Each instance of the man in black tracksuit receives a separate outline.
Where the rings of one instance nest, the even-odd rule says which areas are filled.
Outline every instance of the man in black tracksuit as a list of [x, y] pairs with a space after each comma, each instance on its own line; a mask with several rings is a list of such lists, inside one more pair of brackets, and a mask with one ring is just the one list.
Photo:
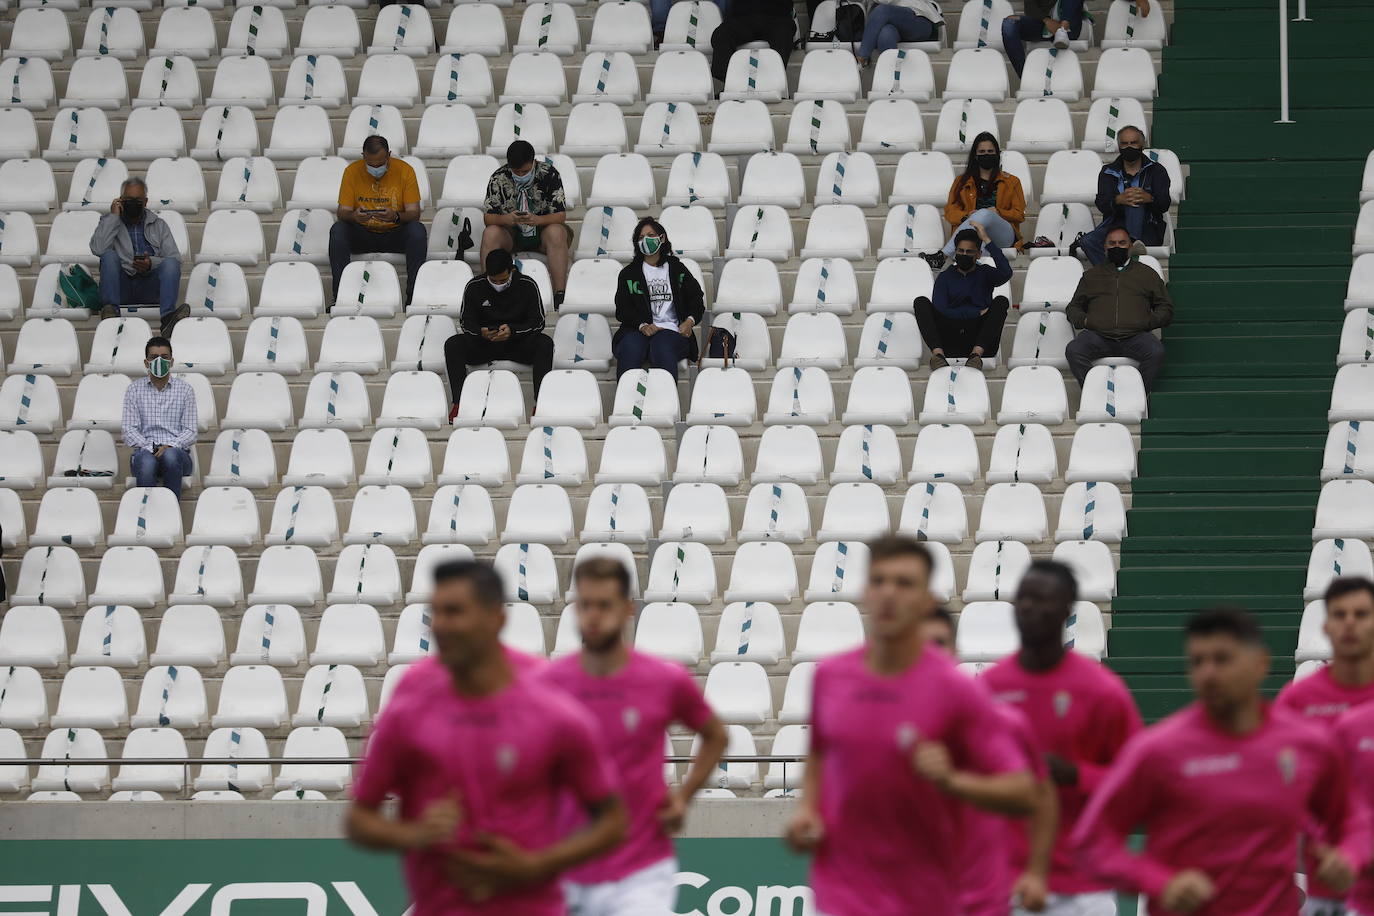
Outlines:
[[537, 283], [514, 268], [511, 252], [497, 247], [487, 254], [484, 274], [469, 281], [464, 291], [459, 320], [459, 332], [445, 342], [445, 354], [453, 404], [450, 419], [455, 416], [468, 365], [505, 360], [531, 365], [533, 372], [533, 387], [536, 400], [543, 378], [552, 368], [554, 346], [552, 338], [544, 334], [545, 315]]

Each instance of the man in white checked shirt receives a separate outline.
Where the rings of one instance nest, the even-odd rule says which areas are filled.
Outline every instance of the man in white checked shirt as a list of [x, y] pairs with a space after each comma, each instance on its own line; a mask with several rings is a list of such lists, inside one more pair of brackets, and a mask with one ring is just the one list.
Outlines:
[[170, 377], [173, 360], [170, 340], [156, 335], [145, 343], [145, 364], [149, 375], [132, 382], [126, 392], [123, 405], [122, 426], [125, 443], [132, 451], [129, 465], [139, 487], [164, 485], [179, 499], [184, 476], [192, 471], [191, 449], [197, 435], [197, 411], [194, 391], [186, 381]]

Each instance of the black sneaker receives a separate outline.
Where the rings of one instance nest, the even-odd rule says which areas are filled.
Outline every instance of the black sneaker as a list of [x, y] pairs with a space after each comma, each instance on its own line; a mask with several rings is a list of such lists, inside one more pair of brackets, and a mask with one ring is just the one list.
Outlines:
[[1081, 246], [1080, 244], [1082, 239], [1086, 233], [1080, 231], [1070, 245], [1068, 251], [1068, 255], [1072, 257], [1078, 256]]
[[175, 326], [179, 321], [189, 316], [190, 312], [189, 305], [184, 303], [172, 313], [162, 318], [161, 325], [161, 334], [165, 337], [170, 337]]
[[918, 256], [925, 261], [930, 266], [932, 270], [937, 272], [943, 269], [947, 259], [943, 251], [938, 251], [931, 253], [919, 253]]

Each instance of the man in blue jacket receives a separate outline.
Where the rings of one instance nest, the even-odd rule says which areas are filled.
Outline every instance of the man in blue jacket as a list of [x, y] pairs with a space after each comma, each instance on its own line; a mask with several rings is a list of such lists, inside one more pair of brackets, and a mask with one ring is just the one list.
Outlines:
[[[949, 358], [967, 358], [965, 364], [968, 368], [982, 368], [982, 357], [994, 357], [997, 353], [1009, 303], [1007, 297], [994, 295], [996, 289], [1010, 281], [1013, 271], [999, 247], [993, 245], [983, 225], [976, 223], [956, 234], [953, 262], [934, 279], [933, 300], [923, 296], [915, 299], [914, 308], [921, 335], [930, 354], [929, 365], [932, 370], [947, 366]], [[979, 264], [978, 259], [984, 249], [991, 257], [993, 265]]]
[[[1104, 218], [1094, 230], [1085, 234], [1074, 243], [1094, 266], [1106, 262], [1105, 242], [1107, 235], [1112, 229], [1123, 228], [1143, 246], [1158, 246], [1164, 243], [1167, 227], [1167, 214], [1171, 204], [1171, 182], [1166, 168], [1149, 157], [1143, 132], [1133, 125], [1120, 128], [1117, 136], [1119, 151], [1117, 159], [1103, 166], [1099, 174], [1095, 206]], [[1144, 254], [1138, 250], [1132, 254]]]

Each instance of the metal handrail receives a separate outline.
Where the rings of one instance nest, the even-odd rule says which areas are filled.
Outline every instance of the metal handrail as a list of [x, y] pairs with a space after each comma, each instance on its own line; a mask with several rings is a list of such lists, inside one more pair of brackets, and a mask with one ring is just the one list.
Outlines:
[[[1274, 123], [1289, 124], [1295, 123], [1290, 116], [1288, 8], [1288, 0], [1279, 0], [1279, 67], [1280, 89], [1280, 118]], [[1307, 22], [1311, 21], [1307, 14], [1307, 0], [1298, 0], [1298, 15], [1291, 21], [1298, 22]]]

